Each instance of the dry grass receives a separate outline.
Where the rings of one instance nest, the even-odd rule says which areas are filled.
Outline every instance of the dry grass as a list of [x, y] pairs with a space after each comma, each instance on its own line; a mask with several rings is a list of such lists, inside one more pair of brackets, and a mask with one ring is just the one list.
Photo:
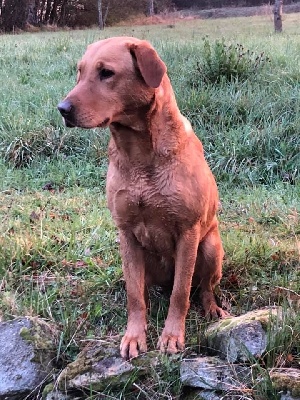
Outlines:
[[[135, 16], [134, 18], [118, 23], [117, 26], [121, 26], [146, 25], [144, 26], [162, 24], [169, 25], [170, 28], [177, 22], [198, 19], [210, 19], [233, 18], [241, 17], [262, 16], [267, 16], [271, 19], [273, 19], [273, 7], [269, 4], [255, 7], [228, 7], [208, 9], [207, 10], [193, 9], [182, 10], [170, 12], [165, 12], [149, 17], [142, 15]], [[284, 6], [284, 14], [296, 13], [300, 12], [300, 2], [298, 3]]]

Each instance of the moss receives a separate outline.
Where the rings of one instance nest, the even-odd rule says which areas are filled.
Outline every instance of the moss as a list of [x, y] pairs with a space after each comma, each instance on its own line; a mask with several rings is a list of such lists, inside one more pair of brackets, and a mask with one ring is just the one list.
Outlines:
[[22, 327], [19, 332], [21, 338], [27, 342], [31, 343], [33, 349], [34, 355], [32, 361], [45, 365], [49, 363], [53, 357], [53, 353], [56, 352], [56, 348], [58, 336], [58, 332], [55, 327], [36, 317], [28, 317], [27, 319], [31, 325], [30, 327]]
[[47, 395], [54, 390], [55, 387], [53, 382], [52, 382], [48, 384], [44, 387], [42, 394], [42, 399], [46, 399]]
[[291, 368], [286, 368], [282, 369], [276, 369], [270, 372], [270, 376], [274, 386], [277, 390], [280, 390], [289, 391], [293, 397], [294, 395], [295, 397], [300, 396], [300, 374], [299, 370]]
[[214, 323], [208, 327], [206, 334], [211, 337], [215, 337], [218, 333], [222, 332], [226, 332], [232, 329], [237, 326], [248, 322], [257, 320], [261, 323], [264, 330], [266, 331], [270, 325], [270, 321], [275, 320], [281, 319], [281, 308], [272, 308], [263, 310], [253, 311], [237, 317], [228, 318]]
[[125, 362], [120, 359], [119, 351], [119, 347], [112, 347], [111, 343], [106, 343], [95, 341], [89, 343], [81, 352], [75, 361], [69, 364], [61, 373], [58, 380], [58, 385], [61, 390], [77, 387], [77, 385], [81, 387], [85, 384], [82, 382], [87, 382], [92, 389], [96, 391], [100, 391], [107, 387], [119, 387], [135, 381], [138, 376], [144, 375], [150, 373], [153, 369], [164, 362], [164, 356], [169, 362], [169, 357], [160, 354], [156, 351], [154, 351], [143, 354], [129, 362]]
[[31, 323], [31, 328], [21, 327], [19, 334], [23, 339], [32, 343], [35, 349], [40, 350], [49, 350], [53, 349], [56, 343], [58, 335], [56, 329], [42, 320], [37, 318], [27, 318]]
[[22, 339], [24, 339], [24, 340], [32, 342], [34, 339], [31, 333], [29, 328], [25, 327], [22, 327], [19, 332]]
[[142, 354], [138, 357], [130, 361], [133, 365], [141, 370], [148, 370], [152, 367], [154, 367], [158, 365], [162, 360], [162, 359], [165, 355], [162, 354], [157, 351], [151, 351], [144, 354]]
[[59, 377], [59, 386], [62, 390], [67, 386], [69, 381], [75, 378], [79, 375], [81, 375], [91, 371], [93, 366], [101, 361], [106, 357], [110, 357], [120, 353], [118, 349], [118, 352], [115, 348], [109, 347], [106, 343], [95, 341], [91, 341], [79, 354], [74, 362], [68, 364], [66, 368], [62, 372]]

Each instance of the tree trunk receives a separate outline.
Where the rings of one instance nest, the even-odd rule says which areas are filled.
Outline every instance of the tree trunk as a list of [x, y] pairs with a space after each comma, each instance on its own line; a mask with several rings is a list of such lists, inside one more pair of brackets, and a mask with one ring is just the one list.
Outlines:
[[37, 17], [37, 1], [35, 0], [29, 0], [28, 3], [28, 10], [27, 19], [27, 23], [31, 25], [36, 25], [38, 24]]
[[105, 26], [109, 10], [110, 5], [110, 1], [108, 1], [107, 4], [105, 12], [103, 19], [103, 26]]
[[51, 0], [47, 0], [46, 6], [46, 10], [44, 18], [44, 23], [48, 24], [47, 23], [49, 22], [49, 18], [51, 13], [52, 6], [52, 2]]
[[153, 16], [154, 14], [154, 0], [148, 0], [148, 14], [149, 16]]
[[275, 0], [274, 9], [274, 24], [275, 32], [282, 32], [282, 14], [283, 0]]
[[54, 0], [52, 6], [51, 12], [49, 17], [49, 21], [50, 25], [54, 25], [52, 24], [57, 23], [57, 12], [58, 4], [58, 0]]
[[102, 0], [97, 0], [98, 10], [98, 21], [99, 29], [102, 30], [104, 29], [103, 15], [102, 10]]
[[63, 0], [62, 4], [61, 5], [60, 16], [58, 21], [58, 25], [61, 26], [66, 26], [67, 16], [67, 12], [66, 8], [67, 4], [67, 0]]
[[10, 32], [16, 29], [24, 29], [26, 25], [28, 8], [27, 7], [27, 0], [6, 0], [4, 3], [2, 2], [0, 26], [0, 29], [6, 32]]

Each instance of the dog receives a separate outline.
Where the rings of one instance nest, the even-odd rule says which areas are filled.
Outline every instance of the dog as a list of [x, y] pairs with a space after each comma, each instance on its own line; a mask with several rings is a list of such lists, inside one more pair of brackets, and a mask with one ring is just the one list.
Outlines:
[[123, 272], [126, 284], [128, 316], [127, 328], [120, 345], [121, 356], [126, 359], [135, 357], [147, 350], [146, 340], [148, 289], [151, 285], [172, 286], [169, 308], [164, 328], [158, 341], [158, 349], [169, 354], [184, 350], [185, 322], [189, 306], [189, 298], [192, 285], [198, 287], [205, 315], [214, 318], [227, 316], [227, 312], [217, 305], [213, 290], [221, 279], [223, 251], [217, 220], [218, 192], [214, 177], [205, 159], [202, 144], [193, 131], [190, 123], [179, 111], [165, 65], [149, 42], [131, 37], [113, 37], [90, 44], [78, 65], [77, 84], [58, 106], [66, 126], [86, 128], [109, 127], [111, 134], [108, 152], [109, 156], [106, 191], [108, 204], [112, 217], [118, 229]]

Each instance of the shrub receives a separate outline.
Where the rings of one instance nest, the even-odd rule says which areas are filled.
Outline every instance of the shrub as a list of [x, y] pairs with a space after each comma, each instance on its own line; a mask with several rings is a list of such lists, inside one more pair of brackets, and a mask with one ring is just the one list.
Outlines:
[[257, 54], [245, 49], [241, 44], [231, 45], [226, 45], [224, 39], [218, 40], [212, 43], [206, 38], [204, 38], [204, 43], [200, 61], [197, 61], [196, 71], [193, 77], [192, 84], [197, 86], [202, 81], [209, 83], [220, 83], [224, 81], [230, 81], [238, 79], [240, 81], [244, 81], [264, 67], [270, 60], [265, 54], [264, 52]]
[[86, 154], [100, 163], [106, 156], [106, 151], [103, 150], [107, 144], [107, 136], [103, 132], [99, 133], [93, 130], [89, 135], [85, 134], [78, 135], [78, 131], [68, 131], [63, 134], [60, 129], [49, 128], [45, 128], [40, 131], [29, 131], [14, 137], [7, 135], [0, 147], [0, 156], [13, 167], [18, 168], [28, 167], [32, 162], [40, 157], [47, 157], [54, 158], [59, 154], [64, 156], [79, 155]]

